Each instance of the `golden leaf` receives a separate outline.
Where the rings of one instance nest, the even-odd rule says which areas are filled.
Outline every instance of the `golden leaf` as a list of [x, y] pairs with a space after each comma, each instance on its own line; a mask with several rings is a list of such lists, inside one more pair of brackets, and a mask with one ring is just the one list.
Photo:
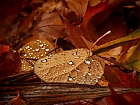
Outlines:
[[[33, 69], [33, 66], [32, 64], [34, 64], [36, 62], [33, 60], [28, 60], [29, 62], [28, 61], [27, 63], [26, 58], [28, 58], [37, 60], [37, 59], [45, 57], [48, 53], [54, 49], [53, 44], [46, 40], [35, 40], [33, 41], [32, 41], [26, 44], [26, 45], [22, 47], [20, 53], [22, 58], [25, 58], [23, 61], [22, 59], [22, 71], [29, 71]], [[29, 63], [30, 61], [32, 63], [31, 65], [30, 63]]]
[[77, 49], [66, 51], [61, 52], [59, 53], [51, 54], [45, 57], [40, 59], [36, 62], [34, 66], [34, 70], [35, 74], [39, 76], [39, 78], [40, 78], [46, 82], [60, 82], [71, 83], [88, 84], [93, 84], [93, 85], [97, 83], [99, 78], [103, 75], [104, 71], [104, 63], [98, 60], [99, 58], [96, 56], [91, 56], [92, 54], [88, 49], [84, 49], [80, 48], [82, 49]]

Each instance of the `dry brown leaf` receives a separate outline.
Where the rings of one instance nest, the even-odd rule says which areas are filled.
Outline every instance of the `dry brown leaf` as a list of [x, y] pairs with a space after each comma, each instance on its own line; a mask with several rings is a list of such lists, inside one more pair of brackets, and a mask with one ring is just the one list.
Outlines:
[[50, 13], [51, 12], [55, 9], [56, 5], [55, 0], [48, 0], [47, 2], [42, 5], [41, 9], [43, 9], [46, 13]]
[[94, 56], [92, 57], [90, 57], [88, 56], [92, 54], [88, 49], [73, 49], [75, 50], [66, 51], [60, 52], [62, 53], [50, 54], [50, 55], [38, 60], [35, 64], [34, 66], [34, 70], [35, 74], [39, 76], [39, 78], [40, 78], [46, 82], [62, 82], [71, 83], [88, 84], [93, 84], [93, 85], [97, 83], [99, 78], [103, 75], [104, 71], [104, 63], [101, 61], [99, 61], [99, 58]]
[[62, 38], [66, 37], [65, 33], [62, 32], [64, 28], [63, 25], [62, 21], [61, 21], [57, 12], [53, 12], [51, 13], [45, 13], [42, 15], [42, 19], [39, 23], [35, 28], [34, 30], [36, 30], [32, 33], [35, 37], [37, 35], [38, 37], [42, 37], [42, 36], [46, 37], [46, 39], [51, 41], [58, 38]]
[[89, 0], [90, 7], [91, 6], [95, 6], [104, 0]]
[[83, 17], [84, 13], [85, 14], [88, 4], [88, 0], [66, 0], [68, 7], [73, 11], [74, 11], [79, 18]]
[[[21, 57], [24, 58], [26, 59], [23, 59], [22, 61], [22, 71], [29, 71], [33, 69], [33, 65], [37, 59], [45, 57], [48, 53], [54, 49], [54, 48], [53, 44], [46, 40], [35, 40], [33, 41], [32, 41], [26, 44], [26, 45], [21, 48], [22, 51], [20, 51]], [[32, 59], [35, 59], [33, 60], [28, 60], [27, 62], [26, 58]]]

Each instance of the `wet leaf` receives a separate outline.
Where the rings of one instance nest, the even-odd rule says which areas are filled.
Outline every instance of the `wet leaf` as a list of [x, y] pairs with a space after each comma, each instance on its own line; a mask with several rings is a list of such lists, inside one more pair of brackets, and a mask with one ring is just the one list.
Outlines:
[[48, 53], [54, 49], [54, 47], [52, 43], [46, 40], [36, 40], [32, 41], [23, 46], [20, 50], [21, 50], [20, 53], [21, 57], [25, 59], [22, 59], [22, 71], [28, 71], [33, 70], [33, 66], [36, 60], [40, 58], [42, 58], [46, 56], [47, 56]]
[[88, 51], [90, 50], [84, 49], [74, 49], [74, 50], [59, 52], [61, 53], [51, 54], [48, 56], [38, 60], [35, 64], [34, 68], [34, 72], [43, 80], [46, 82], [64, 82], [71, 83], [88, 84], [93, 84], [93, 85], [97, 83], [99, 78], [103, 75], [104, 71], [104, 63], [100, 61], [98, 57], [87, 57], [92, 53]]

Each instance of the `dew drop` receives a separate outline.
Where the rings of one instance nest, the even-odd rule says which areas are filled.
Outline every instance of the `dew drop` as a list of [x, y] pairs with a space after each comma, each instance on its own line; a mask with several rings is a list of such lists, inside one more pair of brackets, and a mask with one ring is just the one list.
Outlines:
[[46, 48], [44, 47], [40, 48], [43, 50]]
[[72, 81], [72, 77], [70, 76], [68, 76], [68, 80], [71, 81]]
[[85, 59], [85, 61], [83, 61], [87, 64], [90, 64], [91, 63], [89, 59]]
[[33, 53], [30, 53], [31, 56]]
[[58, 75], [60, 73], [57, 72], [56, 74]]
[[24, 54], [25, 58], [27, 55], [28, 54]]
[[92, 62], [96, 61], [92, 59]]
[[79, 70], [79, 68], [74, 69], [78, 72]]
[[45, 45], [42, 43], [38, 46], [43, 47]]
[[31, 47], [29, 46], [24, 47], [27, 49], [28, 49]]
[[74, 66], [74, 64], [71, 60], [69, 63], [69, 65]]
[[94, 78], [94, 82], [97, 83], [98, 81], [97, 77], [95, 80]]
[[75, 59], [81, 58], [79, 56], [75, 56]]
[[47, 59], [45, 59], [41, 60], [42, 63], [46, 63], [47, 61]]
[[86, 73], [90, 76], [92, 75], [91, 72]]
[[49, 49], [46, 49], [46, 51], [49, 51]]
[[76, 56], [77, 54], [77, 52], [74, 52], [73, 55]]
[[39, 50], [39, 48], [37, 48], [34, 50], [38, 52]]
[[96, 78], [100, 79], [101, 77], [98, 75], [96, 75]]
[[[49, 57], [53, 57], [52, 56], [51, 52], [50, 54], [48, 54]], [[45, 51], [45, 53], [46, 53], [46, 52]]]

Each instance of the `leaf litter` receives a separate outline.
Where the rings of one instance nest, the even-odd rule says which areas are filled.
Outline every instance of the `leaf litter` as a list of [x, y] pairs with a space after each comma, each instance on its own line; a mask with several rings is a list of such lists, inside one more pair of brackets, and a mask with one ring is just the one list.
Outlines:
[[[94, 7], [91, 7], [87, 6], [87, 8], [91, 8], [89, 11], [93, 11], [93, 8], [94, 8], [95, 11], [91, 14], [85, 13], [86, 14], [88, 14], [88, 16], [84, 15], [84, 10], [85, 12], [86, 6], [87, 5], [83, 5], [84, 7], [83, 11], [79, 11], [81, 7], [79, 6], [80, 2], [78, 2], [77, 7], [79, 12], [74, 8], [73, 7], [72, 3], [66, 5], [62, 3], [63, 4], [64, 8], [62, 6], [62, 8], [58, 7], [57, 2], [53, 1], [48, 1], [51, 3], [45, 4], [44, 3], [44, 1], [32, 1], [36, 3], [38, 2], [44, 4], [41, 9], [37, 9], [37, 11], [39, 11], [34, 14], [31, 14], [31, 20], [29, 15], [28, 21], [29, 18], [29, 21], [27, 25], [26, 22], [24, 22], [20, 24], [21, 29], [18, 29], [18, 30], [15, 35], [19, 35], [17, 33], [24, 33], [28, 32], [31, 28], [38, 29], [40, 29], [35, 31], [31, 31], [31, 37], [36, 36], [35, 39], [43, 39], [43, 38], [47, 39], [47, 37], [52, 43], [52, 39], [56, 39], [60, 37], [62, 38], [66, 38], [67, 34], [66, 36], [61, 34], [61, 32], [63, 29], [63, 27], [57, 27], [57, 25], [63, 25], [57, 13], [57, 17], [58, 21], [56, 21], [49, 19], [45, 19], [48, 15], [48, 13], [52, 13], [55, 11], [56, 13], [55, 8], [58, 12], [58, 10], [62, 11], [63, 9], [65, 12], [68, 10], [64, 9], [65, 7], [66, 8], [75, 12], [76, 15], [79, 15], [76, 17], [84, 18], [83, 22], [78, 26], [73, 25], [68, 23], [69, 25], [67, 26], [71, 26], [69, 30], [72, 28], [74, 29], [76, 34], [73, 35], [76, 35], [77, 33], [77, 37], [76, 37], [71, 40], [69, 39], [73, 37], [70, 30], [69, 32], [70, 34], [67, 39], [69, 41], [73, 44], [73, 42], [77, 44], [74, 44], [78, 49], [67, 51], [65, 51], [58, 53], [54, 54], [50, 54], [44, 58], [39, 59], [35, 64], [35, 73], [39, 75], [39, 77], [43, 79], [44, 81], [59, 82], [57, 81], [64, 82], [62, 81], [69, 82], [80, 83], [89, 84], [93, 84], [97, 83], [98, 79], [100, 79], [104, 72], [104, 67], [106, 67], [102, 61], [97, 57], [94, 54], [99, 53], [105, 51], [104, 49], [107, 48], [106, 50], [112, 49], [113, 48], [117, 46], [119, 46], [125, 42], [128, 42], [139, 38], [139, 35], [134, 35], [126, 37], [121, 38], [119, 39], [100, 46], [95, 46], [92, 50], [92, 52], [89, 51], [91, 50], [83, 49], [79, 49], [81, 46], [79, 45], [83, 43], [82, 42], [78, 43], [76, 43], [77, 39], [77, 38], [82, 36], [82, 38], [78, 39], [78, 41], [81, 40], [81, 42], [84, 38], [87, 42], [93, 43], [92, 36], [93, 38], [93, 36], [89, 34], [87, 28], [89, 24], [89, 20], [96, 14], [99, 12], [103, 11], [108, 5], [107, 4], [108, 0], [101, 2]], [[71, 54], [75, 53], [73, 51], [77, 51], [77, 54], [81, 53], [80, 51], [91, 52], [89, 53], [85, 53], [82, 57], [84, 57], [81, 59], [76, 56], [77, 60], [74, 55]], [[87, 36], [83, 36], [78, 32], [80, 29], [81, 33], [84, 29]], [[22, 41], [24, 40], [20, 37], [15, 37], [17, 38], [13, 38], [13, 40]], [[33, 18], [35, 14], [38, 15], [38, 16], [42, 16], [44, 15], [44, 19], [39, 18], [35, 16], [34, 21]], [[69, 69], [65, 70], [67, 71], [63, 70], [67, 73], [58, 70], [65, 67], [66, 69], [67, 65]], [[50, 20], [50, 24], [47, 24], [48, 25], [46, 26], [50, 28], [40, 28], [41, 27], [48, 23]], [[93, 71], [93, 69], [97, 70], [96, 74], [90, 72]], [[51, 29], [55, 30], [59, 30], [57, 32], [53, 33], [53, 31], [50, 31]], [[23, 28], [25, 24], [28, 28], [27, 30]], [[89, 57], [89, 54], [93, 52], [93, 56]], [[64, 56], [65, 52], [69, 54], [69, 56]], [[61, 56], [62, 56], [62, 63], [58, 61], [61, 60]], [[42, 30], [43, 35], [39, 35]], [[57, 71], [56, 73], [54, 69], [58, 69]], [[13, 20], [12, 19], [9, 25], [11, 24]], [[65, 57], [69, 59], [66, 60], [64, 59]], [[49, 62], [51, 63], [54, 62], [50, 66]], [[79, 70], [82, 75], [79, 75]], [[50, 36], [54, 35], [54, 37], [53, 38]], [[51, 7], [49, 7], [49, 4], [51, 4]], [[67, 29], [66, 27], [67, 23], [64, 27]], [[29, 42], [33, 40], [29, 39]], [[47, 35], [44, 34], [46, 31]], [[91, 82], [90, 80], [94, 81], [95, 82]], [[36, 23], [34, 27], [34, 22]], [[56, 27], [52, 25], [56, 25], [57, 29]], [[48, 37], [52, 38], [50, 40]], [[57, 55], [61, 55], [60, 56], [57, 57]], [[83, 82], [80, 82], [80, 78], [81, 80]], [[84, 46], [85, 48], [85, 44], [84, 42]], [[59, 59], [59, 60], [55, 60], [55, 59]], [[39, 69], [41, 70], [39, 73]], [[98, 71], [98, 69], [100, 70], [102, 71]], [[125, 75], [125, 73], [121, 75]], [[43, 20], [47, 20], [48, 21], [45, 21]], [[71, 2], [68, 0], [67, 0], [67, 1]], [[34, 6], [31, 4], [30, 4], [30, 5]], [[55, 23], [56, 22], [56, 24], [52, 24]], [[54, 75], [51, 74], [54, 73]], [[110, 0], [108, 1], [111, 2]], [[75, 1], [70, 1], [73, 2]], [[48, 33], [49, 30], [50, 32]], [[114, 86], [116, 85], [111, 85]], [[26, 21], [26, 17], [25, 20]]]

